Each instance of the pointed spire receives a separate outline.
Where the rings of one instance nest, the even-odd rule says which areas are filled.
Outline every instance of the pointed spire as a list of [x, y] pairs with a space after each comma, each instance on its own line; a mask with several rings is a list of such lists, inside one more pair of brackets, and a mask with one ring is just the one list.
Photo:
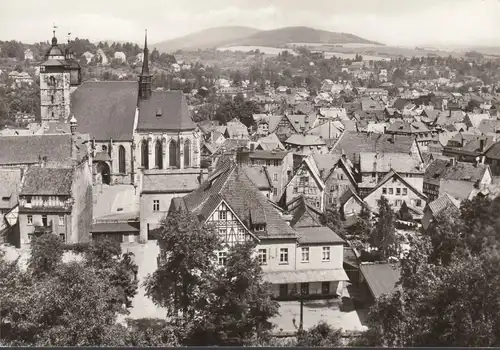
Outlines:
[[147, 28], [145, 31], [145, 36], [144, 53], [142, 71], [141, 76], [149, 76], [149, 51], [147, 45]]

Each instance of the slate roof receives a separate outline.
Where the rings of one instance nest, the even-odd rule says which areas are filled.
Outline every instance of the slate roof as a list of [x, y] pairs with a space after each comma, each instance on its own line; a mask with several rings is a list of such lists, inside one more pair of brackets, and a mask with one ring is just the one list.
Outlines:
[[226, 130], [229, 135], [230, 138], [248, 138], [248, 135], [249, 136], [247, 127], [237, 119], [234, 119], [226, 123]]
[[306, 133], [309, 135], [319, 136], [325, 139], [335, 139], [339, 137], [341, 133], [345, 128], [343, 124], [339, 121], [327, 120], [311, 129]]
[[128, 141], [132, 140], [132, 136], [138, 95], [138, 87], [137, 82], [125, 81], [104, 81], [100, 82], [85, 82], [76, 89], [71, 95], [71, 110], [78, 122], [77, 131], [81, 133], [86, 133], [98, 141], [108, 140], [112, 139], [116, 141]]
[[409, 154], [414, 142], [414, 136], [397, 135], [393, 139], [393, 135], [360, 133], [346, 131], [342, 134], [337, 143], [332, 150], [331, 153], [337, 153], [342, 154], [343, 151], [353, 163], [358, 163], [359, 157], [359, 153], [364, 152], [406, 153]]
[[268, 135], [259, 139], [258, 139], [257, 143], [261, 146], [263, 150], [267, 150], [271, 151], [277, 149], [279, 149], [284, 150], [285, 148], [279, 139], [276, 134], [272, 133]]
[[295, 229], [299, 235], [299, 244], [343, 244], [345, 241], [329, 228], [327, 227], [322, 226], [318, 227], [295, 227]]
[[151, 96], [148, 100], [140, 101], [139, 106], [139, 116], [137, 129], [146, 131], [150, 130], [159, 131], [180, 131], [195, 130], [197, 127], [193, 121], [184, 95], [182, 91], [153, 91]]
[[312, 157], [321, 176], [324, 181], [329, 174], [331, 169], [333, 169], [338, 162], [341, 156], [342, 155], [334, 154], [324, 154], [314, 153], [313, 152]]
[[59, 168], [50, 168], [32, 167], [27, 171], [21, 191], [20, 195], [48, 195], [69, 196], [72, 194], [71, 190], [73, 179], [73, 169]]
[[429, 132], [429, 130], [427, 126], [421, 122], [414, 122], [410, 123], [398, 120], [390, 124], [388, 128], [387, 127], [387, 131], [396, 133], [400, 132], [401, 133], [414, 133]]
[[435, 216], [442, 212], [447, 215], [454, 216], [460, 215], [460, 201], [450, 196], [449, 194], [445, 193], [439, 197], [435, 200], [429, 203], [428, 206], [433, 215]]
[[288, 238], [297, 239], [297, 234], [293, 228], [284, 220], [276, 209], [270, 204], [268, 200], [256, 187], [248, 177], [241, 167], [230, 160], [227, 160], [196, 190], [187, 195], [183, 198], [186, 209], [198, 216], [201, 220], [206, 220], [222, 201], [223, 199], [236, 214], [246, 227], [250, 229], [250, 224], [266, 224], [265, 231], [256, 233], [259, 239], [272, 238]]
[[17, 202], [21, 181], [21, 169], [17, 169], [0, 169], [0, 209], [10, 209], [14, 207]]
[[193, 172], [188, 172], [184, 171], [175, 173], [171, 172], [160, 173], [154, 172], [150, 173], [146, 173], [143, 175], [142, 186], [142, 193], [177, 193], [181, 192], [186, 193], [193, 191], [200, 186], [199, 179], [200, 173], [199, 171]]
[[274, 151], [260, 150], [256, 150], [249, 154], [249, 158], [252, 159], [270, 159], [281, 160], [289, 153], [286, 151]]
[[65, 134], [45, 134], [41, 135], [4, 136], [0, 136], [0, 165], [8, 165], [35, 164], [39, 162], [39, 158], [47, 157], [47, 162], [67, 162], [71, 155], [71, 135]]
[[390, 294], [395, 290], [397, 282], [399, 281], [401, 275], [401, 271], [398, 265], [383, 263], [375, 264], [361, 264], [360, 269], [365, 279], [369, 289], [374, 298], [377, 298], [384, 294]]
[[294, 228], [305, 227], [321, 227], [320, 223], [319, 218], [321, 214], [317, 209], [311, 206], [303, 195], [299, 195], [287, 204], [288, 210], [292, 217], [290, 221], [290, 225]]

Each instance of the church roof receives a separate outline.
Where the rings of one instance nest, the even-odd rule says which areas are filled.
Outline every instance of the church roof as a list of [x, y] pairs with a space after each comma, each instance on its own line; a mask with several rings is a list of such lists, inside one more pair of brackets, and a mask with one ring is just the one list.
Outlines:
[[129, 81], [105, 81], [101, 82], [85, 82], [74, 91], [71, 95], [71, 109], [78, 121], [77, 132], [90, 134], [90, 137], [100, 141], [112, 139], [118, 141], [125, 141], [132, 140], [132, 136], [134, 125], [134, 121], [138, 95], [138, 87], [137, 82]]
[[193, 122], [186, 100], [182, 91], [153, 91], [151, 97], [146, 100], [140, 101], [139, 106], [139, 111], [138, 130], [153, 131], [183, 131], [196, 129], [196, 124]]

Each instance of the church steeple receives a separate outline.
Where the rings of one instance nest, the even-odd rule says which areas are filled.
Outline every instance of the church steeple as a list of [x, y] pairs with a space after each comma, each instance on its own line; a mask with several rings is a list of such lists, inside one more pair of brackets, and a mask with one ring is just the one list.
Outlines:
[[147, 45], [147, 29], [145, 35], [145, 40], [143, 56], [143, 63], [142, 70], [141, 74], [139, 78], [139, 100], [146, 100], [150, 98], [151, 94], [151, 76], [149, 70], [149, 51]]

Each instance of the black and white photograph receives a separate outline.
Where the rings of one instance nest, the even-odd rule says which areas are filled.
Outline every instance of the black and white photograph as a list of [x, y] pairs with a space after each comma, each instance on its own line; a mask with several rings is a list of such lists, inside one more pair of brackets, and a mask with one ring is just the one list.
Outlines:
[[112, 0], [2, 0], [0, 4], [0, 347], [340, 347], [500, 347], [500, 0], [188, 0], [150, 0], [135, 2]]

